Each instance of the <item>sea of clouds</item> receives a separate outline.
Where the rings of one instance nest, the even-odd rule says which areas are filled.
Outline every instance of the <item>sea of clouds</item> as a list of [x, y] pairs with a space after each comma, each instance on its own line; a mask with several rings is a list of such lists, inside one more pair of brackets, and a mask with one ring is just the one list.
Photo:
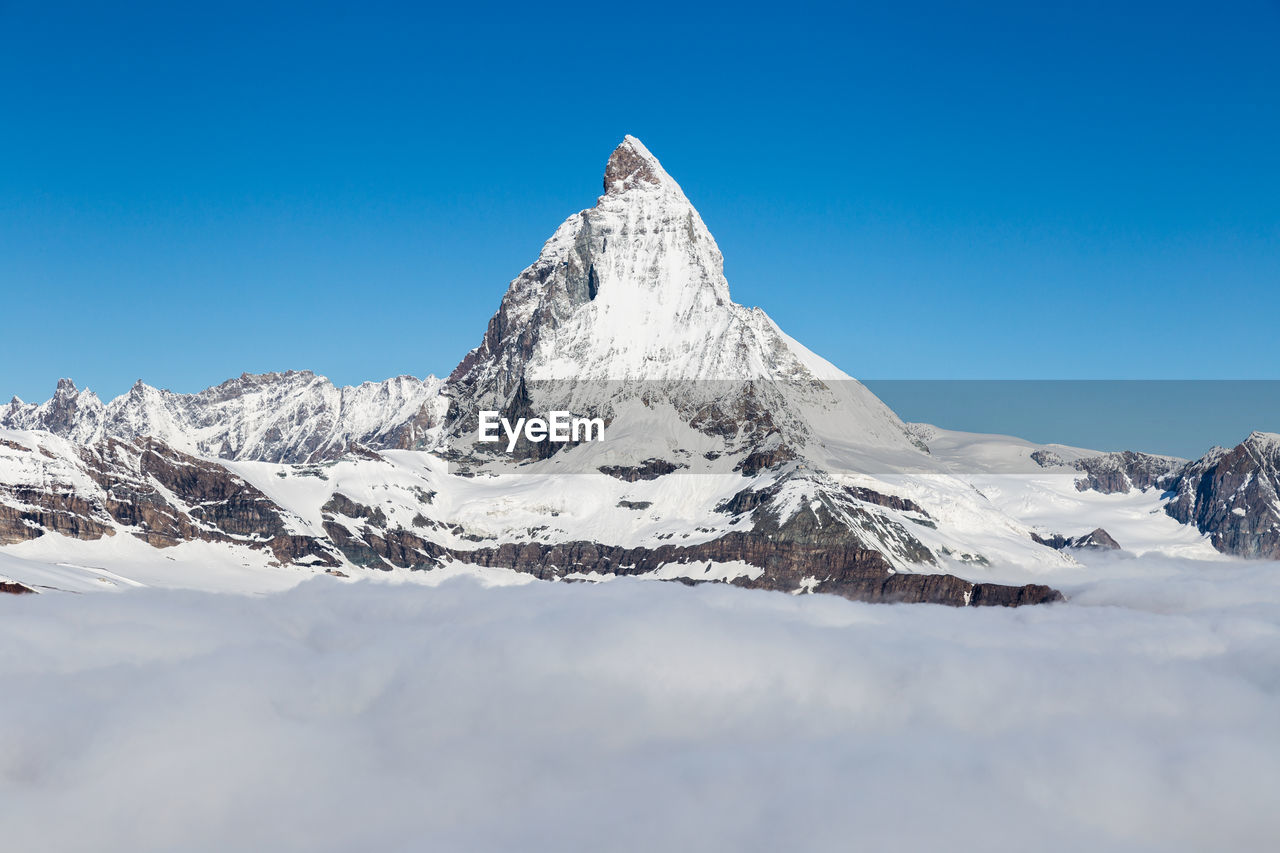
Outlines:
[[144, 590], [119, 594], [0, 597], [0, 847], [17, 851], [297, 851], [1032, 850], [1280, 850], [1280, 564], [1147, 562], [1106, 564], [1075, 580], [1066, 605], [1012, 609], [869, 605], [836, 599], [639, 581], [494, 587], [461, 577], [436, 587], [313, 580], [290, 592], [258, 597]]

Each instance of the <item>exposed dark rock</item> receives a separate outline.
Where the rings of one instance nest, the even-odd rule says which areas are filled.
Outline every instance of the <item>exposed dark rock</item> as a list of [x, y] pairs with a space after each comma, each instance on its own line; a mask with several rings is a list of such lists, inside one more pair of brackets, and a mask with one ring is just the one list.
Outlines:
[[1121, 546], [1105, 529], [1097, 528], [1086, 534], [1075, 537], [1067, 537], [1061, 534], [1053, 534], [1046, 536], [1040, 536], [1032, 531], [1031, 538], [1038, 543], [1059, 550], [1070, 548], [1085, 548], [1109, 550], [1120, 550]]
[[[716, 506], [715, 511], [743, 518], [749, 517], [753, 531], [768, 536], [787, 535], [801, 538], [819, 536], [826, 540], [832, 537], [839, 541], [855, 542], [864, 547], [872, 547], [869, 542], [883, 543], [875, 547], [891, 546], [897, 555], [910, 562], [936, 565], [935, 556], [900, 524], [882, 513], [869, 511], [864, 507], [856, 489], [851, 490], [829, 483], [822, 485], [806, 481], [804, 488], [813, 494], [806, 509], [791, 514], [780, 530], [778, 524], [779, 511], [772, 506], [790, 479], [804, 479], [800, 472], [793, 472], [790, 477], [760, 489], [744, 489]], [[876, 497], [903, 510], [910, 506], [923, 513], [913, 502], [865, 490], [866, 497]]]
[[716, 512], [732, 515], [738, 515], [750, 512], [757, 508], [766, 504], [774, 499], [780, 490], [780, 484], [773, 485], [758, 489], [747, 488], [738, 492], [732, 497], [723, 501], [714, 508]]
[[342, 515], [350, 518], [363, 519], [378, 527], [385, 527], [387, 523], [386, 515], [381, 508], [374, 508], [355, 502], [342, 493], [335, 493], [330, 498], [321, 508], [322, 512]]
[[34, 594], [36, 591], [24, 585], [15, 582], [7, 581], [0, 581], [0, 594], [12, 594], [16, 595], [25, 594]]
[[1017, 606], [1060, 602], [1066, 599], [1061, 593], [1045, 585], [1031, 584], [1016, 586], [985, 583], [978, 583], [973, 586], [972, 596], [969, 602], [970, 606]]
[[636, 510], [642, 510], [647, 509], [653, 506], [652, 501], [634, 501], [623, 499], [618, 502], [617, 507]]
[[1187, 465], [1171, 488], [1175, 496], [1166, 506], [1166, 513], [1184, 524], [1193, 524], [1203, 533], [1209, 534], [1212, 545], [1224, 553], [1253, 558], [1280, 559], [1280, 435], [1256, 432], [1232, 450], [1215, 448], [1199, 460]]
[[57, 486], [47, 489], [0, 487], [0, 546], [36, 539], [48, 532], [54, 532], [78, 539], [91, 540], [114, 534], [109, 516], [102, 507], [87, 500], [68, 488]]
[[905, 512], [916, 513], [928, 518], [929, 514], [921, 507], [909, 499], [896, 496], [885, 495], [881, 493], [865, 487], [846, 487], [846, 492], [851, 496], [862, 501]]
[[1085, 477], [1076, 481], [1076, 488], [1081, 491], [1092, 490], [1107, 494], [1126, 493], [1135, 488], [1141, 490], [1154, 487], [1160, 487], [1185, 464], [1185, 460], [1128, 451], [1123, 451], [1079, 459], [1072, 466], [1085, 473]]
[[1046, 536], [1042, 536], [1032, 531], [1030, 535], [1032, 540], [1039, 544], [1058, 550], [1066, 548], [1073, 542], [1073, 538], [1058, 534], [1051, 534]]
[[654, 171], [651, 162], [634, 148], [629, 139], [618, 145], [608, 160], [603, 181], [604, 191], [608, 194], [626, 191], [642, 183], [656, 185], [660, 183], [659, 175]]
[[1071, 546], [1077, 548], [1089, 548], [1103, 550], [1122, 550], [1120, 545], [1105, 529], [1098, 528], [1085, 535], [1076, 539]]
[[1056, 453], [1042, 449], [1035, 451], [1030, 454], [1030, 458], [1042, 467], [1048, 467], [1061, 466], [1065, 464], [1064, 460]]
[[598, 469], [600, 472], [616, 478], [625, 482], [634, 482], [642, 480], [653, 480], [687, 466], [656, 458], [649, 458], [634, 466], [622, 466], [618, 465], [602, 466]]
[[65, 434], [73, 430], [75, 426], [77, 412], [80, 407], [80, 394], [74, 382], [68, 378], [58, 379], [56, 391], [49, 402], [49, 406], [41, 427], [57, 434]]
[[735, 469], [741, 472], [745, 476], [754, 476], [764, 470], [773, 469], [785, 463], [796, 459], [797, 455], [790, 447], [781, 443], [775, 443], [771, 446], [753, 451], [745, 456]]
[[344, 458], [363, 459], [373, 461], [381, 461], [382, 457], [377, 451], [369, 448], [357, 442], [352, 442], [341, 455]]
[[732, 440], [741, 434], [754, 442], [753, 453], [764, 453], [772, 450], [781, 443], [781, 434], [774, 417], [774, 410], [779, 404], [777, 383], [763, 381], [715, 382], [717, 392], [713, 401], [703, 403], [687, 413], [691, 427], [706, 434]]

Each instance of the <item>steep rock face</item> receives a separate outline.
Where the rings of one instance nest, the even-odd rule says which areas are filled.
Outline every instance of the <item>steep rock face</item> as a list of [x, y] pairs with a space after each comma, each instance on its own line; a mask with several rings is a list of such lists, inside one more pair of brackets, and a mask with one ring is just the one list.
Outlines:
[[246, 374], [196, 394], [178, 394], [148, 386], [140, 381], [127, 393], [104, 406], [91, 391], [79, 392], [70, 380], [61, 380], [53, 399], [36, 407], [16, 400], [0, 413], [0, 428], [44, 430], [83, 446], [110, 437], [129, 439], [151, 436], [187, 453], [213, 458], [299, 463], [332, 459], [361, 446], [384, 449], [413, 447], [429, 441], [443, 414], [439, 380], [405, 377], [337, 389], [329, 380], [308, 371], [265, 374]]
[[1194, 524], [1201, 532], [1209, 534], [1213, 546], [1222, 552], [1245, 557], [1280, 559], [1280, 435], [1256, 432], [1232, 450], [1216, 448], [1184, 469], [1171, 487], [1175, 497], [1166, 505], [1166, 513], [1183, 523]]
[[0, 487], [0, 546], [37, 539], [49, 531], [77, 539], [98, 539], [115, 533], [109, 519], [103, 517], [102, 506], [71, 491], [58, 488]]

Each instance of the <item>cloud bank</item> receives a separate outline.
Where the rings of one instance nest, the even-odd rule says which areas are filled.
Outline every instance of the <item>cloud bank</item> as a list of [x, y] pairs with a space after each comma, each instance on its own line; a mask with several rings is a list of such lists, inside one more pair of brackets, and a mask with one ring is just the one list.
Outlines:
[[[1280, 834], [1280, 566], [1135, 563], [1113, 581], [1083, 580], [1067, 605], [1011, 610], [869, 605], [834, 599], [635, 581], [486, 588], [463, 577], [435, 587], [313, 581], [287, 593], [255, 597], [141, 590], [118, 595], [23, 596], [0, 600], [0, 816], [6, 849], [56, 851], [653, 850], [1271, 850]], [[1160, 595], [1140, 594], [1158, 576]]]

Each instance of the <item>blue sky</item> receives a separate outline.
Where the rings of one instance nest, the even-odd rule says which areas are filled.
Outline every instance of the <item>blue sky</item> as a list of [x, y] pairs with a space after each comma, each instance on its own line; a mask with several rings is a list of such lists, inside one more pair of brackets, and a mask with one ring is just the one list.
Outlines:
[[0, 394], [45, 399], [60, 375], [112, 397], [136, 380], [192, 392], [241, 372], [311, 368], [341, 383], [449, 370], [479, 339], [505, 288], [564, 217], [595, 202], [606, 157], [625, 132], [640, 136], [682, 184], [722, 246], [735, 299], [765, 308], [787, 331], [855, 376], [873, 378], [1276, 378], [1280, 357], [1280, 7], [1275, 3], [893, 3], [779, 6], [670, 4], [304, 4], [69, 4], [0, 2], [0, 288], [3, 294]]

